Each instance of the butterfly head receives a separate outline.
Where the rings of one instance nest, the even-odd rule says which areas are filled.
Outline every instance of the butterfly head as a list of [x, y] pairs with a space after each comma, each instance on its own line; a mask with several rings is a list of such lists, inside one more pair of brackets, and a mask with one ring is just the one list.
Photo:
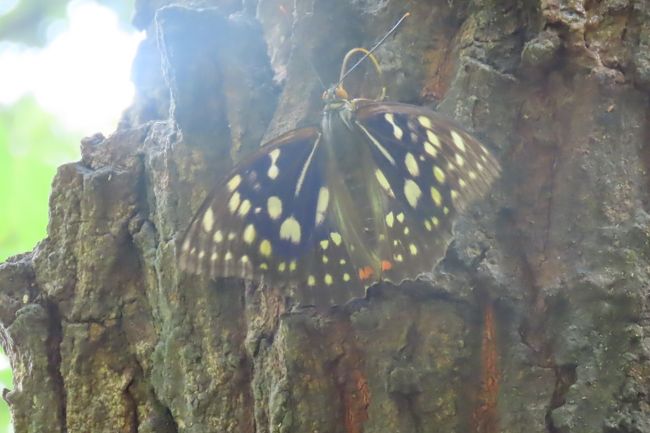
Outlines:
[[343, 109], [351, 103], [349, 96], [342, 84], [337, 84], [324, 91], [322, 97], [323, 101], [325, 105], [325, 111], [335, 111]]

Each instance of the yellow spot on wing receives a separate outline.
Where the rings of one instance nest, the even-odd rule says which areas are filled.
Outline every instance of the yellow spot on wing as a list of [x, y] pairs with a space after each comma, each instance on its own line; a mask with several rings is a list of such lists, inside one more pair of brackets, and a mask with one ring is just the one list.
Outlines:
[[394, 194], [387, 179], [384, 174], [380, 169], [376, 169], [375, 172], [376, 177], [380, 185], [389, 195], [389, 196], [394, 197]]
[[425, 116], [418, 116], [418, 118], [417, 119], [421, 126], [425, 127], [426, 128], [431, 128], [432, 124], [429, 118]]
[[405, 157], [405, 165], [408, 171], [411, 175], [411, 176], [415, 177], [419, 176], [419, 167], [415, 158], [413, 154], [409, 152], [408, 152]]
[[310, 275], [308, 278], [307, 283], [309, 286], [315, 286], [316, 281], [314, 276]]
[[240, 203], [240, 196], [239, 192], [234, 192], [229, 201], [228, 205], [230, 212], [234, 214], [238, 207]]
[[433, 145], [439, 149], [443, 148], [442, 147], [440, 143], [440, 141], [438, 137], [435, 133], [430, 130], [426, 130], [428, 131], [426, 132], [428, 141], [432, 143]]
[[270, 196], [267, 201], [267, 210], [271, 219], [276, 220], [281, 216], [282, 212], [282, 203], [280, 199], [276, 196]]
[[235, 175], [227, 182], [227, 186], [229, 191], [231, 192], [233, 191], [238, 187], [241, 182], [241, 176], [239, 175]]
[[394, 216], [392, 211], [391, 210], [386, 216], [385, 220], [388, 227], [392, 228], [394, 223]]
[[259, 250], [262, 255], [267, 257], [271, 255], [272, 251], [271, 243], [267, 240], [265, 239], [261, 241], [259, 248]]
[[213, 238], [214, 242], [218, 243], [222, 242], [223, 238], [223, 234], [222, 234], [221, 230], [217, 230], [214, 234]]
[[438, 182], [438, 183], [443, 184], [445, 181], [445, 174], [443, 170], [438, 167], [439, 166], [434, 165], [433, 168], [433, 172], [435, 177]]
[[275, 165], [271, 165], [268, 170], [267, 173], [268, 177], [273, 180], [276, 179], [279, 173], [279, 168]]
[[333, 279], [331, 275], [329, 274], [325, 274], [324, 279], [325, 284], [327, 285], [331, 285], [333, 283]]
[[440, 193], [435, 187], [431, 187], [431, 195], [433, 200], [435, 204], [439, 207], [442, 205], [442, 197]]
[[246, 216], [250, 210], [251, 208], [251, 202], [247, 199], [241, 203], [241, 204], [239, 208], [238, 214], [242, 217]]
[[253, 224], [249, 224], [245, 229], [243, 233], [243, 238], [244, 242], [248, 244], [252, 244], [256, 236], [256, 231]]
[[396, 217], [396, 218], [401, 224], [404, 221], [405, 217], [405, 216], [401, 211]]
[[435, 158], [436, 157], [438, 152], [437, 151], [434, 147], [429, 141], [425, 141], [423, 147], [424, 145], [424, 148], [425, 152]]
[[211, 207], [208, 207], [208, 208], [205, 213], [202, 220], [202, 225], [203, 229], [207, 232], [209, 232], [212, 230], [214, 222], [214, 215]]
[[452, 139], [457, 148], [463, 152], [467, 151], [466, 150], [465, 146], [464, 141], [461, 135], [456, 132], [452, 130], [451, 133]]
[[421, 190], [417, 184], [411, 179], [407, 179], [404, 184], [404, 193], [407, 200], [411, 207], [416, 208], [419, 199], [421, 195]]
[[329, 240], [322, 240], [321, 242], [320, 240], [320, 245], [323, 250], [326, 250], [328, 248], [329, 244]]
[[344, 273], [343, 276], [343, 281], [348, 282], [350, 280], [350, 276], [349, 273]]
[[413, 255], [417, 255], [418, 250], [416, 245], [411, 243], [409, 246], [409, 250], [412, 256]]
[[282, 224], [280, 228], [280, 238], [288, 240], [295, 244], [299, 244], [301, 237], [301, 228], [299, 222], [292, 216], [285, 220]]
[[336, 246], [339, 246], [341, 244], [342, 238], [340, 234], [336, 232], [332, 232], [331, 234], [330, 232], [330, 237], [333, 242]]

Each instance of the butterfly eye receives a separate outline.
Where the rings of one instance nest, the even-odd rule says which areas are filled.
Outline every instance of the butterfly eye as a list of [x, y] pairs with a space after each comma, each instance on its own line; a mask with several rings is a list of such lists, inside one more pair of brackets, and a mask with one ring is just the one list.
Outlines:
[[349, 99], [349, 97], [347, 91], [342, 87], [344, 86], [340, 85], [336, 87], [335, 92], [336, 97], [340, 99], [345, 99], [343, 100]]

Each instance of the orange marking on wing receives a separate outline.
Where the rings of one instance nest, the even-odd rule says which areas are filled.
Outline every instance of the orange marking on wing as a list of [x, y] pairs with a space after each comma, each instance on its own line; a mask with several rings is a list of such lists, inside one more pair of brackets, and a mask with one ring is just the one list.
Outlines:
[[366, 266], [362, 268], [359, 268], [358, 272], [360, 280], [366, 280], [372, 277], [374, 273], [374, 269], [370, 266]]
[[387, 260], [383, 260], [381, 263], [381, 269], [382, 271], [386, 271], [391, 269], [393, 268], [393, 264], [389, 261]]

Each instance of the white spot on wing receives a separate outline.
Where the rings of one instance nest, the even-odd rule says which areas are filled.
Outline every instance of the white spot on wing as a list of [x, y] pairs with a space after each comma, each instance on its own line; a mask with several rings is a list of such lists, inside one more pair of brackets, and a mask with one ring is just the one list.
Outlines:
[[403, 136], [403, 130], [395, 123], [394, 116], [392, 113], [386, 113], [384, 116], [385, 120], [392, 126], [393, 130], [393, 134], [397, 140], [401, 140]]
[[327, 187], [321, 187], [319, 192], [316, 209], [316, 217], [315, 221], [316, 225], [320, 224], [324, 221], [325, 217], [325, 213], [327, 209], [329, 200], [329, 191]]
[[281, 152], [280, 149], [275, 149], [269, 153], [269, 156], [271, 160], [271, 164], [267, 172], [268, 177], [273, 180], [277, 177], [279, 173], [279, 169], [276, 164], [277, 160], [279, 157]]

